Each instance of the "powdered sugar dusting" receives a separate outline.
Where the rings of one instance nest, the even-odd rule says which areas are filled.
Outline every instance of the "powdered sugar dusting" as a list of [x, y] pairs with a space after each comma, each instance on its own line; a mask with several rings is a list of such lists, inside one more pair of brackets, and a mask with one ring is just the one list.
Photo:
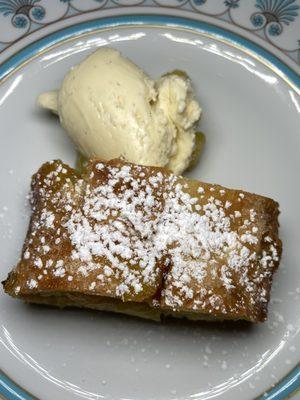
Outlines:
[[[207, 311], [216, 315], [229, 315], [239, 312], [246, 312], [246, 305], [255, 313], [255, 307], [267, 304], [270, 279], [280, 257], [278, 244], [262, 223], [264, 216], [253, 208], [252, 195], [222, 188], [216, 185], [200, 184], [157, 169], [115, 162], [110, 164], [96, 163], [90, 167], [86, 180], [81, 179], [74, 171], [57, 161], [47, 166], [49, 170], [42, 179], [39, 174], [35, 178], [33, 201], [39, 204], [39, 214], [34, 215], [31, 234], [23, 255], [24, 262], [34, 265], [38, 278], [29, 280], [27, 284], [28, 288], [37, 290], [44, 280], [55, 279], [58, 286], [60, 281], [76, 285], [78, 281], [83, 282], [84, 290], [129, 301], [153, 300], [153, 306], [177, 311], [183, 309], [189, 312]], [[251, 205], [241, 209], [241, 203]], [[68, 248], [69, 252], [64, 259], [64, 252]], [[162, 289], [158, 298], [158, 288]], [[263, 252], [260, 246], [263, 242]]]

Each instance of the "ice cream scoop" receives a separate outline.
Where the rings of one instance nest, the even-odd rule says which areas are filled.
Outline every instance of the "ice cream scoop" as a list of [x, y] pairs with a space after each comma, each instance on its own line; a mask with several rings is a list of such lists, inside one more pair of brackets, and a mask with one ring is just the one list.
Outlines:
[[132, 62], [121, 55], [119, 51], [111, 48], [101, 48], [89, 56], [82, 62], [71, 69], [66, 75], [59, 90], [41, 94], [38, 99], [38, 104], [58, 114], [62, 126], [74, 141], [81, 153], [88, 158], [100, 158], [106, 160], [122, 156], [125, 160], [139, 164], [167, 167], [179, 175], [188, 167], [195, 144], [195, 128], [201, 114], [201, 108], [195, 97], [190, 81], [187, 76], [171, 73], [162, 77], [156, 82], [148, 77], [144, 71]]

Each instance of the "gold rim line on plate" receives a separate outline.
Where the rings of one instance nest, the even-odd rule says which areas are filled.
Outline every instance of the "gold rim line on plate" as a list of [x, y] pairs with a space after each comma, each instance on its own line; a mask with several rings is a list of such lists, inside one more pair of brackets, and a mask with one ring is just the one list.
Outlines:
[[[76, 39], [93, 35], [96, 33], [106, 32], [114, 28], [125, 30], [126, 29], [139, 28], [143, 27], [150, 28], [163, 29], [161, 28], [177, 31], [182, 31], [191, 33], [217, 41], [239, 50], [258, 61], [269, 69], [286, 83], [300, 96], [300, 89], [277, 67], [271, 62], [266, 59], [262, 56], [244, 46], [237, 43], [233, 40], [227, 39], [222, 37], [218, 34], [209, 33], [204, 31], [200, 31], [194, 28], [183, 27], [175, 24], [166, 24], [166, 25], [142, 23], [132, 23], [124, 25], [113, 25], [103, 28], [98, 28], [88, 32], [84, 32], [77, 34], [76, 33], [70, 37], [65, 39], [62, 39], [55, 43], [44, 48], [28, 58], [11, 71], [0, 80], [0, 84], [4, 82], [12, 76], [16, 72], [35, 59], [49, 51], [73, 40]], [[47, 37], [49, 35], [46, 35], [32, 42], [27, 46], [22, 49], [23, 50], [42, 39]], [[16, 53], [3, 62], [3, 64], [19, 53], [17, 51]], [[64, 28], [54, 31], [57, 33], [64, 30]], [[235, 33], [238, 37], [243, 38], [241, 35]], [[88, 20], [88, 22], [99, 20], [95, 19], [93, 20]], [[277, 59], [281, 62], [283, 61]]]
[[[145, 23], [140, 24], [132, 23], [133, 24], [119, 25], [116, 26], [112, 24], [111, 26], [103, 28], [98, 28], [88, 32], [83, 32], [78, 34], [74, 33], [71, 37], [57, 41], [57, 42], [44, 48], [28, 58], [11, 71], [0, 80], [0, 84], [4, 83], [7, 80], [15, 73], [33, 60], [53, 49], [79, 38], [86, 37], [93, 35], [96, 33], [106, 32], [114, 28], [125, 30], [126, 29], [147, 27], [146, 28], [168, 29], [176, 31], [182, 31], [191, 33], [211, 39], [237, 49], [250, 56], [265, 66], [278, 76], [294, 90], [300, 96], [300, 89], [281, 71], [270, 62], [255, 52], [250, 50], [246, 47], [235, 42], [229, 39], [226, 39], [217, 34], [213, 34], [203, 31], [199, 31], [195, 28], [189, 28], [176, 25], [176, 23], [168, 25], [152, 24]], [[9, 376], [3, 373], [0, 368], [1, 372], [11, 381], [25, 392], [31, 396], [33, 400], [37, 400], [37, 398], [10, 378]], [[297, 366], [297, 364], [279, 380], [275, 384], [275, 386], [279, 385]], [[25, 49], [29, 46], [48, 36], [48, 34], [32, 42], [27, 46], [22, 49]], [[16, 53], [3, 62], [3, 64], [18, 53], [18, 50]], [[268, 387], [263, 393], [270, 391], [273, 387]], [[292, 396], [298, 391], [297, 389], [288, 396]], [[64, 30], [63, 28], [54, 32], [57, 33]], [[256, 399], [260, 398], [264, 394], [262, 394], [254, 398]], [[98, 18], [93, 20], [88, 20], [88, 22], [98, 20]], [[242, 35], [234, 34], [242, 38]]]

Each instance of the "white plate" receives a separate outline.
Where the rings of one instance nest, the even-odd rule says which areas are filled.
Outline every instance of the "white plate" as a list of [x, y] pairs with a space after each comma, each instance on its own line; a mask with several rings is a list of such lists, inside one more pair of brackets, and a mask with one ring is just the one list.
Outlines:
[[[204, 112], [200, 127], [207, 135], [207, 144], [200, 163], [191, 175], [200, 179], [250, 191], [269, 196], [279, 201], [281, 206], [280, 220], [284, 251], [281, 267], [275, 277], [268, 322], [254, 326], [239, 324], [223, 327], [216, 324], [193, 324], [182, 321], [160, 324], [97, 312], [52, 309], [26, 305], [0, 293], [0, 367], [6, 375], [31, 394], [44, 400], [107, 399], [161, 400], [166, 399], [252, 399], [268, 390], [296, 366], [299, 356], [299, 261], [300, 223], [299, 202], [300, 138], [299, 134], [300, 108], [295, 76], [287, 71], [279, 62], [276, 67], [257, 54], [223, 38], [202, 25], [203, 32], [178, 25], [171, 26], [153, 17], [150, 27], [151, 17], [142, 25], [115, 26], [96, 30], [102, 22], [72, 28], [72, 37], [64, 41], [65, 30], [23, 52], [10, 61], [11, 66], [23, 60], [28, 60], [3, 80], [0, 86], [0, 110], [1, 132], [0, 167], [1, 194], [0, 198], [1, 280], [18, 260], [28, 221], [27, 195], [31, 176], [44, 161], [55, 158], [73, 163], [76, 152], [56, 120], [36, 107], [36, 97], [41, 92], [58, 87], [67, 70], [100, 46], [111, 46], [119, 49], [154, 77], [175, 68], [187, 71], [193, 81]], [[56, 40], [54, 45], [32, 58], [33, 53]]]

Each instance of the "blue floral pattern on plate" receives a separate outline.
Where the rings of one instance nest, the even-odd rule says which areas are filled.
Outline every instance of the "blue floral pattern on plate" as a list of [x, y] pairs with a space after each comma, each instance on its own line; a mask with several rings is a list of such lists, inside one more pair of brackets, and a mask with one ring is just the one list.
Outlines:
[[294, 22], [296, 17], [298, 17], [299, 13], [300, 6], [294, 2], [297, 0], [276, 0], [272, 1], [264, 0], [256, 0], [256, 7], [261, 11], [254, 13], [251, 17], [251, 21], [254, 26], [267, 29], [268, 33], [272, 36], [276, 36], [280, 35], [283, 31], [283, 24], [288, 25], [292, 22]]
[[14, 43], [42, 26], [46, 26], [64, 18], [103, 8], [129, 7], [136, 6], [169, 7], [173, 9], [181, 9], [196, 12], [198, 17], [205, 15], [235, 25], [264, 39], [300, 65], [300, 34], [299, 30], [300, 18], [300, 0], [218, 0], [214, 1], [204, 0], [0, 0], [0, 53]]
[[6, 0], [0, 1], [0, 13], [7, 17], [12, 15], [11, 22], [14, 27], [19, 28], [25, 28], [31, 25], [31, 22], [40, 21], [45, 17], [46, 13], [45, 8], [37, 4], [40, 0]]

